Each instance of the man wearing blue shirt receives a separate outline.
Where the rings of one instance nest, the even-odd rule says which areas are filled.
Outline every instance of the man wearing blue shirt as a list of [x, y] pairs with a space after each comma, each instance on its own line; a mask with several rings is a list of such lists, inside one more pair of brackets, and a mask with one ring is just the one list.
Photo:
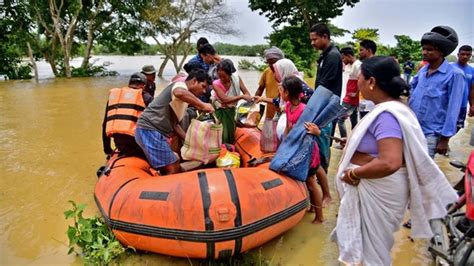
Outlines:
[[416, 115], [427, 141], [429, 154], [433, 159], [436, 153], [443, 154], [447, 153], [449, 140], [456, 132], [456, 123], [460, 111], [464, 89], [464, 75], [461, 70], [449, 64], [445, 57], [454, 51], [458, 43], [458, 38], [456, 32], [451, 28], [447, 26], [438, 26], [433, 28], [430, 32], [424, 34], [421, 40], [423, 60], [427, 60], [428, 64], [422, 68], [414, 78], [411, 84], [412, 90], [409, 105]]
[[468, 45], [464, 45], [459, 48], [458, 55], [458, 61], [452, 65], [463, 71], [465, 76], [465, 84], [462, 103], [460, 112], [457, 123], [457, 129], [459, 130], [464, 127], [464, 122], [466, 117], [467, 109], [467, 105], [469, 101], [470, 107], [469, 114], [470, 116], [474, 115], [474, 85], [473, 80], [474, 68], [468, 64], [472, 56], [472, 47]]
[[203, 45], [198, 49], [198, 54], [191, 59], [188, 63], [191, 63], [198, 62], [205, 71], [209, 71], [211, 65], [215, 63], [216, 52], [214, 48], [211, 44], [208, 43]]
[[[207, 39], [203, 38], [199, 38], [197, 45], [198, 50], [198, 54], [189, 60], [187, 64], [190, 65], [199, 65], [201, 69], [204, 69], [210, 75], [212, 80], [217, 79], [216, 74], [215, 68], [216, 64], [220, 62], [220, 58], [217, 54], [213, 46], [207, 42]], [[198, 98], [205, 103], [210, 103], [210, 97], [212, 86], [209, 86], [205, 93]]]

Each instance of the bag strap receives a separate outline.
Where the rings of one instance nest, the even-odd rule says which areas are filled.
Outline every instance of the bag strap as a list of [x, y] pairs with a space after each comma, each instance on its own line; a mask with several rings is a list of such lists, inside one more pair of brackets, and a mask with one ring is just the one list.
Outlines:
[[216, 124], [220, 124], [221, 122], [220, 121], [215, 114], [215, 112], [212, 112], [211, 114], [214, 119], [214, 120]]
[[[219, 119], [216, 117], [215, 112], [210, 113], [211, 115], [211, 116], [216, 124], [220, 124], [221, 123]], [[205, 112], [199, 111], [197, 111], [198, 114], [196, 118], [194, 118], [201, 121], [203, 120], [199, 120], [205, 115]]]
[[261, 164], [268, 162], [270, 162], [273, 158], [275, 156], [267, 156], [269, 157], [257, 158], [253, 158], [248, 161], [249, 166], [254, 167]]

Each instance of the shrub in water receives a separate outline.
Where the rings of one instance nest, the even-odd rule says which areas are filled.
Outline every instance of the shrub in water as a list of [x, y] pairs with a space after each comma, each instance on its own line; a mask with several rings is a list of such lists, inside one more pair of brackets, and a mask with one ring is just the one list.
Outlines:
[[[72, 205], [72, 209], [68, 210], [64, 212], [65, 218], [74, 220], [74, 225], [68, 227], [67, 233], [69, 241], [69, 248], [68, 255], [74, 252], [83, 258], [85, 264], [102, 265], [106, 265], [123, 253], [127, 250], [118, 242], [110, 229], [101, 217], [87, 218], [83, 218], [83, 212], [85, 208], [85, 204], [77, 204], [73, 201], [69, 201]], [[75, 248], [81, 249], [78, 252]]]

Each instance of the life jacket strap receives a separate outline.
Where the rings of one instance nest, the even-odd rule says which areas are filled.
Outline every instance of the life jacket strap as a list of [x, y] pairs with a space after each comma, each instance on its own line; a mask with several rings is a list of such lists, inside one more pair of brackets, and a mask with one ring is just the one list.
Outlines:
[[124, 103], [117, 103], [119, 104], [114, 104], [107, 107], [107, 111], [109, 111], [115, 109], [123, 108], [124, 109], [131, 109], [139, 111], [142, 111], [146, 108], [144, 107], [136, 104]]
[[130, 120], [134, 122], [136, 122], [138, 121], [138, 117], [137, 116], [129, 115], [123, 115], [120, 114], [116, 115], [108, 116], [106, 120], [107, 122], [111, 120]]

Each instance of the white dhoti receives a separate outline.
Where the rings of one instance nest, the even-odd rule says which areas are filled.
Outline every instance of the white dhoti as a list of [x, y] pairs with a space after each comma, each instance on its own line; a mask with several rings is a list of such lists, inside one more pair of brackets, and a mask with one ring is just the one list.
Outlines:
[[[375, 179], [362, 179], [357, 187], [351, 186], [347, 184], [342, 184], [344, 193], [341, 197], [341, 202], [337, 224], [333, 237], [337, 238], [339, 245], [341, 255], [339, 259], [344, 263], [349, 264], [380, 265], [391, 265], [390, 252], [394, 242], [393, 234], [398, 231], [402, 222], [408, 203], [409, 186], [407, 172], [406, 168], [401, 168], [395, 173], [387, 177]], [[350, 163], [349, 168], [355, 168], [356, 166]], [[360, 215], [351, 215], [356, 212]]]
[[[335, 180], [337, 189], [341, 200], [336, 226], [332, 234], [332, 238], [337, 241], [339, 249], [339, 260], [345, 264], [354, 265], [391, 265], [390, 251], [394, 243], [394, 233], [399, 230], [406, 210], [409, 204], [411, 209], [412, 225], [412, 238], [428, 238], [432, 236], [429, 220], [443, 217], [446, 213], [446, 205], [453, 202], [457, 199], [457, 195], [447, 181], [443, 174], [426, 152], [426, 141], [416, 118], [409, 108], [398, 102], [386, 102], [379, 105], [361, 120], [353, 132], [347, 144], [342, 157]], [[401, 127], [403, 136], [403, 154], [407, 168], [402, 168], [393, 174], [382, 178], [370, 179], [362, 178], [357, 187], [342, 182], [341, 178], [346, 169], [358, 167], [349, 162], [372, 121], [383, 111], [392, 113], [397, 119]]]

